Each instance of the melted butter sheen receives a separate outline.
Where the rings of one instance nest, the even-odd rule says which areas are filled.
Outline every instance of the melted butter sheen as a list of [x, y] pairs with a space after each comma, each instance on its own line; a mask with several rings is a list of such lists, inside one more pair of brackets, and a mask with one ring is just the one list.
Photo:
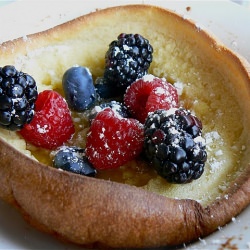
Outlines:
[[151, 178], [156, 177], [156, 174], [154, 170], [148, 166], [147, 165], [143, 160], [138, 159], [129, 162], [125, 165], [120, 167], [117, 169], [103, 170], [98, 172], [97, 177], [102, 179], [109, 180], [136, 186], [140, 187], [146, 185]]

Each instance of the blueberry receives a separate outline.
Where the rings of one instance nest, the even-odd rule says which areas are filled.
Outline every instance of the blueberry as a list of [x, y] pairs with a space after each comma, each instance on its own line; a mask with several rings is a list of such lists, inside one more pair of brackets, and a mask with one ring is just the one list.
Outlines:
[[53, 162], [53, 166], [56, 168], [59, 168], [63, 170], [91, 177], [95, 177], [96, 173], [97, 173], [90, 162], [88, 161], [86, 156], [85, 155], [85, 150], [81, 148], [75, 147], [62, 147], [55, 155]]
[[80, 112], [81, 112], [89, 108], [95, 103], [96, 97], [96, 91], [93, 82], [92, 76], [88, 68], [80, 66], [76, 66], [70, 68], [64, 73], [62, 81], [63, 91], [64, 89], [65, 98], [68, 104], [70, 109]]

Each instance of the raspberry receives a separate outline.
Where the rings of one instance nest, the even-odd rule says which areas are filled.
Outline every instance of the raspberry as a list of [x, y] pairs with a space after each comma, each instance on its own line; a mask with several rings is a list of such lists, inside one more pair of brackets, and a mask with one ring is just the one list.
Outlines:
[[93, 165], [97, 169], [107, 169], [116, 168], [135, 158], [141, 153], [143, 145], [143, 126], [137, 120], [129, 118], [124, 118], [110, 108], [106, 108], [97, 114], [95, 118], [92, 122], [90, 127], [90, 131], [87, 137], [86, 148], [86, 155], [88, 159]]
[[159, 109], [165, 109], [167, 110], [171, 108], [176, 108], [178, 105], [178, 96], [176, 88], [172, 84], [168, 83], [165, 79], [159, 78], [152, 75], [147, 75], [142, 78], [136, 81], [128, 87], [124, 96], [124, 102], [132, 116], [137, 119], [142, 123], [144, 123], [147, 117], [149, 112], [153, 112]]
[[116, 40], [110, 43], [108, 51], [106, 52], [105, 59], [104, 81], [111, 85], [125, 88], [137, 79], [142, 77], [143, 75], [147, 74], [148, 69], [152, 61], [152, 57], [153, 49], [148, 40], [138, 34], [127, 34], [121, 33]]
[[10, 130], [15, 131], [21, 130], [23, 126], [31, 121], [34, 115], [34, 104], [36, 100], [38, 95], [36, 83], [34, 79], [29, 75], [25, 73], [17, 71], [15, 67], [10, 65], [0, 68], [0, 127]]
[[45, 90], [39, 94], [36, 102], [35, 113], [34, 117], [30, 124], [26, 124], [20, 133], [26, 141], [36, 146], [48, 149], [54, 149], [61, 145], [70, 139], [74, 132], [74, 127], [71, 116], [70, 111], [66, 102], [61, 95], [54, 91], [50, 90]]
[[202, 137], [202, 125], [199, 119], [187, 110], [180, 108], [179, 109], [163, 110], [158, 110], [153, 113], [150, 113], [145, 123], [145, 130], [144, 153], [147, 160], [163, 178], [172, 183], [187, 183], [199, 178], [202, 175], [207, 157], [205, 141]]

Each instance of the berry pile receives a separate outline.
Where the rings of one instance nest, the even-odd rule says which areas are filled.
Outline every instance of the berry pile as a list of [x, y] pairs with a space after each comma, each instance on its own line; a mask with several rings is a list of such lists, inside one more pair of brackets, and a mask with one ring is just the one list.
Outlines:
[[[148, 40], [138, 34], [127, 34], [121, 33], [115, 41], [111, 42], [105, 56], [105, 66], [103, 76], [97, 78], [94, 85], [91, 73], [87, 67], [75, 66], [67, 70], [62, 77], [62, 88], [64, 92], [65, 99], [58, 93], [52, 90], [45, 90], [37, 95], [34, 79], [26, 74], [17, 72], [13, 66], [7, 66], [0, 69], [0, 126], [10, 129], [21, 128], [19, 132], [27, 142], [39, 147], [55, 151], [53, 166], [71, 172], [93, 177], [100, 170], [115, 169], [140, 156], [166, 180], [173, 183], [187, 183], [200, 177], [204, 170], [205, 161], [207, 157], [204, 140], [202, 136], [202, 125], [198, 118], [185, 109], [179, 107], [179, 98], [176, 88], [165, 80], [148, 73], [152, 58], [153, 49]], [[75, 131], [71, 112], [82, 113], [84, 117], [88, 119], [90, 125], [86, 140], [86, 148], [79, 148], [72, 145], [72, 138]], [[21, 119], [22, 122], [17, 123], [15, 115], [19, 112], [20, 105], [27, 119]], [[5, 120], [9, 116], [10, 122]]]

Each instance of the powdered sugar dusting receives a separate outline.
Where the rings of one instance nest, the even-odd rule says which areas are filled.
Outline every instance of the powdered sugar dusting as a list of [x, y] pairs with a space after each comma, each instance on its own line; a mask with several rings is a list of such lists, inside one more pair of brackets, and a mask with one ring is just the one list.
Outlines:
[[165, 89], [161, 87], [158, 87], [153, 91], [157, 94], [165, 94], [166, 92], [166, 90]]
[[129, 51], [130, 49], [130, 47], [129, 46], [125, 44], [124, 46], [123, 44], [123, 48], [125, 51]]
[[178, 81], [173, 84], [176, 89], [179, 96], [182, 95], [183, 90], [184, 86], [185, 85], [181, 82]]
[[204, 135], [206, 142], [207, 146], [208, 145], [214, 141], [215, 140], [219, 140], [221, 138], [218, 132], [216, 131], [213, 131], [209, 132]]
[[144, 75], [142, 78], [143, 81], [148, 82], [152, 82], [155, 78], [155, 76], [151, 74], [146, 74], [148, 75]]
[[114, 55], [117, 56], [118, 54], [119, 52], [120, 54], [120, 50], [119, 47], [114, 47], [115, 51], [114, 49]]
[[45, 124], [44, 126], [39, 126], [41, 125], [37, 124], [37, 129], [38, 133], [43, 134], [47, 133], [49, 130], [49, 126]]
[[194, 142], [197, 143], [199, 143], [203, 146], [207, 145], [206, 144], [205, 140], [202, 136], [198, 136], [194, 138]]
[[130, 62], [135, 62], [132, 58], [128, 58], [126, 61], [126, 65], [129, 66]]
[[221, 137], [217, 131], [213, 131], [206, 133], [204, 136], [206, 144], [207, 152], [208, 150], [209, 156], [207, 162], [211, 172], [212, 173], [216, 172], [220, 167], [222, 167], [225, 162], [225, 160], [222, 156], [224, 155], [223, 149], [221, 148], [220, 148], [217, 150], [216, 150], [214, 145], [220, 146], [224, 144], [222, 137]]

